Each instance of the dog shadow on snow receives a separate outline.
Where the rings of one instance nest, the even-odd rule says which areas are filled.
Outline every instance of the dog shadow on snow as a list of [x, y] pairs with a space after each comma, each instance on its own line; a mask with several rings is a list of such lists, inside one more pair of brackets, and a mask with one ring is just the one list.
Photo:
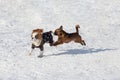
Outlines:
[[90, 48], [88, 49], [75, 49], [63, 50], [59, 53], [47, 55], [45, 56], [54, 56], [67, 55], [72, 55], [85, 54], [89, 54], [102, 52], [107, 51], [117, 50], [115, 49], [98, 49]]

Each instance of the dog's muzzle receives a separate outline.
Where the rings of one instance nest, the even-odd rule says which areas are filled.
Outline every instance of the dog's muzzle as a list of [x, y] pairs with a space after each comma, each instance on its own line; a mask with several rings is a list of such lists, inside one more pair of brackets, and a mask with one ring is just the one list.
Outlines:
[[37, 39], [34, 37], [32, 37], [32, 41], [36, 41]]

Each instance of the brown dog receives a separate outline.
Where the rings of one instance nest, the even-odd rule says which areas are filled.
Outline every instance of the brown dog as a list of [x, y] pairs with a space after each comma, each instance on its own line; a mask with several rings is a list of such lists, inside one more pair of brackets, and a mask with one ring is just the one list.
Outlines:
[[86, 45], [86, 42], [85, 44], [84, 39], [83, 41], [80, 35], [79, 34], [79, 30], [77, 29], [81, 27], [78, 25], [76, 25], [76, 32], [72, 33], [68, 33], [63, 30], [63, 26], [60, 26], [60, 28], [56, 29], [54, 33], [54, 35], [57, 35], [58, 36], [58, 40], [54, 43], [53, 42], [53, 46], [56, 46], [64, 43], [68, 43], [72, 41], [77, 42], [75, 43], [80, 43], [82, 45]]

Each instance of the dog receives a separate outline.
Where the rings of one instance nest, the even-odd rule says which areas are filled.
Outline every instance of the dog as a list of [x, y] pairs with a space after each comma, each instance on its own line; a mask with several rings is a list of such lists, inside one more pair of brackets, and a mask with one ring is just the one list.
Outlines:
[[51, 46], [52, 46], [54, 41], [53, 40], [52, 31], [46, 32], [43, 33], [43, 29], [34, 29], [32, 32], [31, 39], [32, 37], [32, 42], [31, 49], [29, 55], [31, 55], [34, 48], [39, 48], [40, 50], [41, 51], [39, 56], [38, 57], [42, 58], [43, 57], [44, 45], [45, 43], [49, 43], [50, 45]]
[[54, 45], [52, 46], [56, 46], [64, 43], [68, 43], [72, 41], [77, 42], [75, 43], [80, 43], [82, 45], [86, 45], [85, 41], [81, 39], [83, 38], [79, 35], [79, 30], [77, 29], [81, 27], [78, 25], [74, 26], [76, 27], [76, 32], [72, 33], [68, 33], [63, 30], [63, 26], [60, 26], [60, 28], [56, 29], [54, 33], [54, 35], [57, 35], [58, 36], [58, 40], [52, 44]]

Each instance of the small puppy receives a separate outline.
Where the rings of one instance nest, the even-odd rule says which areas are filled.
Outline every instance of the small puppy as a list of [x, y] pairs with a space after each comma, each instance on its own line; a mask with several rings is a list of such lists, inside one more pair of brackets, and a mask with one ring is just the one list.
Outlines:
[[45, 43], [49, 43], [50, 45], [51, 46], [52, 46], [54, 41], [53, 40], [52, 31], [47, 32], [43, 33], [43, 29], [36, 29], [32, 31], [32, 35], [31, 36], [32, 40], [32, 44], [31, 49], [29, 54], [30, 56], [34, 48], [39, 48], [41, 52], [39, 56], [37, 57], [41, 57], [39, 58], [43, 57], [43, 55], [44, 47], [43, 47]]
[[58, 36], [58, 40], [54, 43], [53, 42], [53, 46], [56, 46], [64, 43], [68, 43], [72, 41], [77, 42], [75, 43], [80, 43], [82, 45], [86, 45], [86, 42], [85, 44], [84, 39], [83, 41], [80, 35], [79, 34], [79, 30], [77, 29], [81, 27], [78, 25], [76, 25], [76, 32], [72, 33], [68, 33], [63, 30], [63, 26], [60, 26], [60, 28], [56, 29], [54, 33], [54, 35], [57, 35]]

